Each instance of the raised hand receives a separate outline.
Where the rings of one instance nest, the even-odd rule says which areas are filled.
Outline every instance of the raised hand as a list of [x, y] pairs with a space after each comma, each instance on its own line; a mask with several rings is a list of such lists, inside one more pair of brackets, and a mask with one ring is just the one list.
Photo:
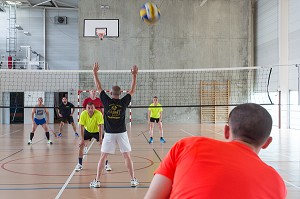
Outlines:
[[96, 73], [97, 73], [99, 69], [99, 65], [98, 62], [95, 62], [93, 66], [93, 72]]
[[138, 73], [138, 67], [135, 65], [134, 64], [131, 70], [131, 72], [134, 76], [135, 75]]

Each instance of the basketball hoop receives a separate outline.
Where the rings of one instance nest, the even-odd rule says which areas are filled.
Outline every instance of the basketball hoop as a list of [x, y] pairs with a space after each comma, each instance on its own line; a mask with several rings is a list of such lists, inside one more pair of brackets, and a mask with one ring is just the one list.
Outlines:
[[96, 29], [96, 33], [100, 40], [104, 40], [103, 39], [106, 34], [106, 29], [98, 28]]
[[100, 40], [103, 40], [104, 36], [104, 34], [102, 33], [98, 33], [98, 36]]

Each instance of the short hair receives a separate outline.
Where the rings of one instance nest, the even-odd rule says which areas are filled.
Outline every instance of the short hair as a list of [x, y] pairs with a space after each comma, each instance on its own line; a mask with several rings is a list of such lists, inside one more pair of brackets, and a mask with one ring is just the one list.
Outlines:
[[87, 105], [91, 105], [90, 106], [95, 104], [92, 102], [88, 102]]
[[121, 88], [118, 86], [116, 85], [112, 87], [111, 91], [112, 95], [121, 95]]
[[247, 103], [245, 104], [239, 105], [232, 110], [229, 115], [229, 125], [234, 138], [237, 138], [245, 142], [258, 147], [264, 144], [264, 143], [270, 135], [272, 127], [272, 118], [266, 109], [261, 106], [257, 104], [251, 103]]
[[152, 98], [156, 98], [159, 99], [157, 98], [159, 97], [155, 96]]

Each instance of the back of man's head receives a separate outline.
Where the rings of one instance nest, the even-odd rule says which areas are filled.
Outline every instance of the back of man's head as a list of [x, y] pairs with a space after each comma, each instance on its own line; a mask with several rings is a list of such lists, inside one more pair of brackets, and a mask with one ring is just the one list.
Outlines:
[[121, 88], [118, 86], [116, 85], [112, 87], [111, 91], [111, 95], [116, 96], [122, 95], [121, 94]]
[[229, 115], [229, 125], [234, 139], [238, 139], [257, 147], [262, 146], [271, 133], [272, 125], [272, 118], [266, 109], [259, 105], [252, 103], [247, 103], [245, 104], [239, 105], [233, 109]]

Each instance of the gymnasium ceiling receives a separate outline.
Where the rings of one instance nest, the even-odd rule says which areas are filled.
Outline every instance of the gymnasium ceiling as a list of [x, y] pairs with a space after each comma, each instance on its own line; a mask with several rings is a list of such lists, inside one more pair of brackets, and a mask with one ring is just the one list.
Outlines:
[[[0, 0], [0, 4], [6, 4], [7, 6], [8, 2], [11, 2], [16, 3], [17, 7], [37, 7], [51, 9], [71, 9], [78, 10], [78, 1], [80, 0], [9, 0], [11, 1], [5, 0]], [[200, 6], [202, 7], [208, 0], [202, 0], [199, 2], [201, 2]]]
[[17, 6], [18, 7], [35, 7], [51, 9], [78, 9], [78, 1], [80, 0], [12, 0], [8, 1], [4, 0], [0, 0], [4, 3], [7, 4], [15, 3]]

